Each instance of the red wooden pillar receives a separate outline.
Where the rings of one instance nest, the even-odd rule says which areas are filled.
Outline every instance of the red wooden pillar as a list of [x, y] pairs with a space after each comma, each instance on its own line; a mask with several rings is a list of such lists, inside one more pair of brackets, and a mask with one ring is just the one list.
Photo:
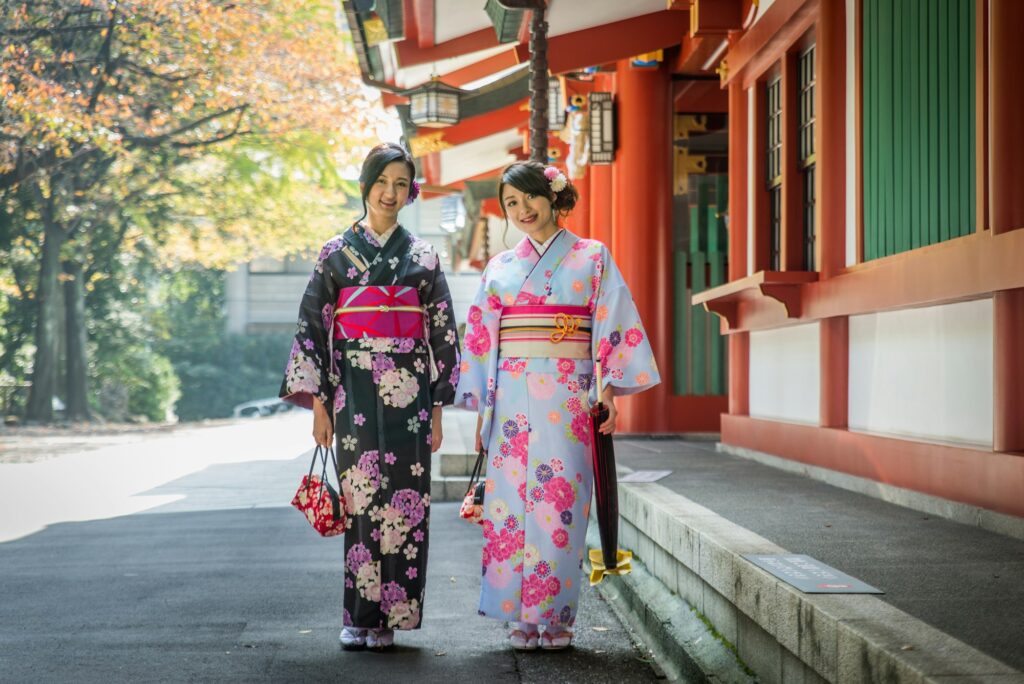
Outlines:
[[[738, 280], [748, 275], [748, 241], [747, 237], [748, 177], [747, 159], [748, 153], [748, 92], [743, 89], [740, 79], [736, 79], [729, 84], [729, 150], [728, 169], [729, 197], [728, 202], [729, 262], [729, 281]], [[749, 415], [749, 333], [730, 333], [728, 340], [728, 412], [733, 415]]]
[[845, 267], [846, 223], [845, 217], [846, 165], [846, 53], [845, 3], [832, 1], [820, 3], [816, 42], [817, 64], [816, 86], [818, 111], [815, 146], [818, 159], [816, 177], [818, 187], [817, 202], [818, 266], [822, 280], [834, 276]]
[[728, 85], [729, 108], [728, 113], [729, 139], [728, 162], [728, 187], [729, 281], [736, 280], [747, 276], [748, 253], [747, 222], [748, 190], [747, 186], [748, 118], [748, 96], [738, 78]]
[[[823, 2], [820, 6], [816, 41], [817, 69], [816, 79], [818, 122], [816, 129], [815, 149], [818, 158], [816, 178], [818, 194], [816, 223], [818, 236], [818, 268], [822, 279], [830, 278], [846, 267], [846, 135], [853, 133], [846, 130], [846, 49], [845, 2]], [[819, 423], [823, 427], [846, 428], [848, 424], [849, 346], [849, 318], [844, 316], [820, 320], [819, 336], [820, 354]]]
[[820, 320], [820, 374], [819, 423], [822, 427], [839, 428], [847, 428], [848, 421], [849, 318], [844, 316]]
[[579, 196], [575, 207], [565, 222], [567, 228], [581, 238], [591, 238], [590, 223], [590, 189], [591, 175], [588, 171], [580, 178], [571, 181], [577, 190]]
[[997, 234], [1024, 227], [1024, 194], [1020, 190], [1021, 178], [1024, 178], [1024, 129], [1021, 125], [1021, 112], [1024, 107], [1024, 89], [1020, 88], [1019, 68], [1024, 61], [1024, 43], [1019, 35], [1024, 24], [1024, 4], [1018, 0], [990, 0], [990, 74], [989, 91], [990, 118], [989, 141], [990, 223], [993, 233]]
[[729, 379], [728, 412], [732, 415], [749, 415], [749, 332], [739, 332], [729, 335], [729, 360]]
[[[1024, 59], [1024, 42], [1020, 38], [1020, 27], [1024, 25], [1024, 4], [1016, 0], [990, 0], [989, 103], [989, 198], [990, 224], [993, 236], [1024, 227], [1024, 195], [1020, 191], [1020, 180], [1024, 175], [1024, 130], [1020, 125], [1020, 113], [1024, 104], [1024, 90], [1020, 89], [1018, 72]], [[1024, 357], [1020, 354], [1024, 340], [1024, 288], [994, 293], [994, 450], [1024, 452]]]
[[1024, 288], [994, 293], [994, 396], [993, 447], [994, 451], [1024, 452], [1024, 356], [1021, 352], [1021, 345], [1024, 341]]
[[600, 241], [610, 248], [612, 240], [612, 212], [613, 198], [612, 165], [592, 165], [587, 173], [590, 180], [589, 213], [589, 222], [590, 226], [589, 237]]
[[614, 215], [612, 242], [613, 255], [630, 288], [653, 347], [663, 382], [652, 390], [620, 400], [617, 404], [622, 418], [618, 428], [628, 432], [654, 432], [667, 430], [670, 423], [665, 407], [671, 393], [672, 363], [672, 223], [672, 111], [670, 74], [664, 63], [656, 69], [632, 69], [627, 59], [616, 64], [616, 101], [618, 143], [613, 167]]

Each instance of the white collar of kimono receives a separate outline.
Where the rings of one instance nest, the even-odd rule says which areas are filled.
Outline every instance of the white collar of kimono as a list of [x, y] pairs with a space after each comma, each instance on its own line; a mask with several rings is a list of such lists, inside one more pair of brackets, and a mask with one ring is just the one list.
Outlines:
[[529, 236], [527, 236], [536, 249], [539, 254], [543, 255], [546, 250], [556, 237], [561, 233], [563, 229], [559, 229], [551, 236], [545, 242], [541, 243]]
[[360, 222], [360, 226], [371, 235], [378, 243], [382, 247], [384, 247], [388, 240], [394, 233], [399, 225], [397, 222], [389, 228], [382, 234], [377, 233], [365, 223]]

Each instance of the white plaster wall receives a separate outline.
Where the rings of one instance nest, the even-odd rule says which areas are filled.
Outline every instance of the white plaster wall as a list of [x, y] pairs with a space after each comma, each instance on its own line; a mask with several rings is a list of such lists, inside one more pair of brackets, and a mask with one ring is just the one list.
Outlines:
[[993, 321], [992, 300], [986, 299], [939, 306], [855, 316], [849, 319], [849, 429], [922, 439], [957, 442], [991, 446], [993, 437]]
[[244, 333], [247, 322], [247, 310], [248, 292], [247, 288], [248, 264], [239, 264], [236, 269], [227, 273], [225, 279], [225, 309], [228, 333], [239, 334]]
[[750, 333], [749, 410], [752, 417], [818, 425], [820, 415], [820, 325], [815, 323]]

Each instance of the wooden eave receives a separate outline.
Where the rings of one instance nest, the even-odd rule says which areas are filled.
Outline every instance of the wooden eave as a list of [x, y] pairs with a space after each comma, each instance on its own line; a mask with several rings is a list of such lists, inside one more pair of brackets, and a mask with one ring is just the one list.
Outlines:
[[[664, 10], [621, 21], [552, 37], [548, 41], [548, 59], [550, 71], [555, 74], [578, 70], [589, 66], [607, 63], [676, 45], [689, 29], [688, 13], [675, 10]], [[527, 46], [521, 44], [518, 49], [522, 51], [528, 50]]]
[[728, 70], [723, 79], [723, 86], [738, 78], [746, 89], [759, 75], [778, 59], [784, 49], [812, 26], [817, 15], [820, 0], [776, 0], [754, 24], [741, 35], [729, 49], [726, 56]]

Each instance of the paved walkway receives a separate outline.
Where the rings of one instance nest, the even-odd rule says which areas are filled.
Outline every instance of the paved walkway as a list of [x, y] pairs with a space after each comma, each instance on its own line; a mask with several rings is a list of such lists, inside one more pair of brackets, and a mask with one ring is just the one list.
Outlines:
[[319, 538], [288, 504], [306, 463], [309, 416], [300, 414], [162, 435], [31, 464], [0, 464], [0, 682], [302, 682], [334, 680], [352, 682], [447, 682], [483, 680], [497, 684], [525, 682], [655, 682], [655, 672], [597, 592], [584, 589], [575, 648], [563, 653], [516, 653], [507, 646], [503, 624], [475, 615], [479, 589], [479, 530], [457, 518], [456, 503], [432, 506], [432, 541], [424, 629], [398, 634], [396, 648], [388, 654], [340, 652], [337, 643], [341, 597], [342, 540]]
[[1024, 670], [1024, 541], [921, 513], [715, 450], [715, 444], [673, 439], [616, 439], [618, 465], [637, 470], [672, 470], [672, 474], [657, 483], [794, 553], [804, 553], [885, 591], [882, 600], [1018, 670]]

